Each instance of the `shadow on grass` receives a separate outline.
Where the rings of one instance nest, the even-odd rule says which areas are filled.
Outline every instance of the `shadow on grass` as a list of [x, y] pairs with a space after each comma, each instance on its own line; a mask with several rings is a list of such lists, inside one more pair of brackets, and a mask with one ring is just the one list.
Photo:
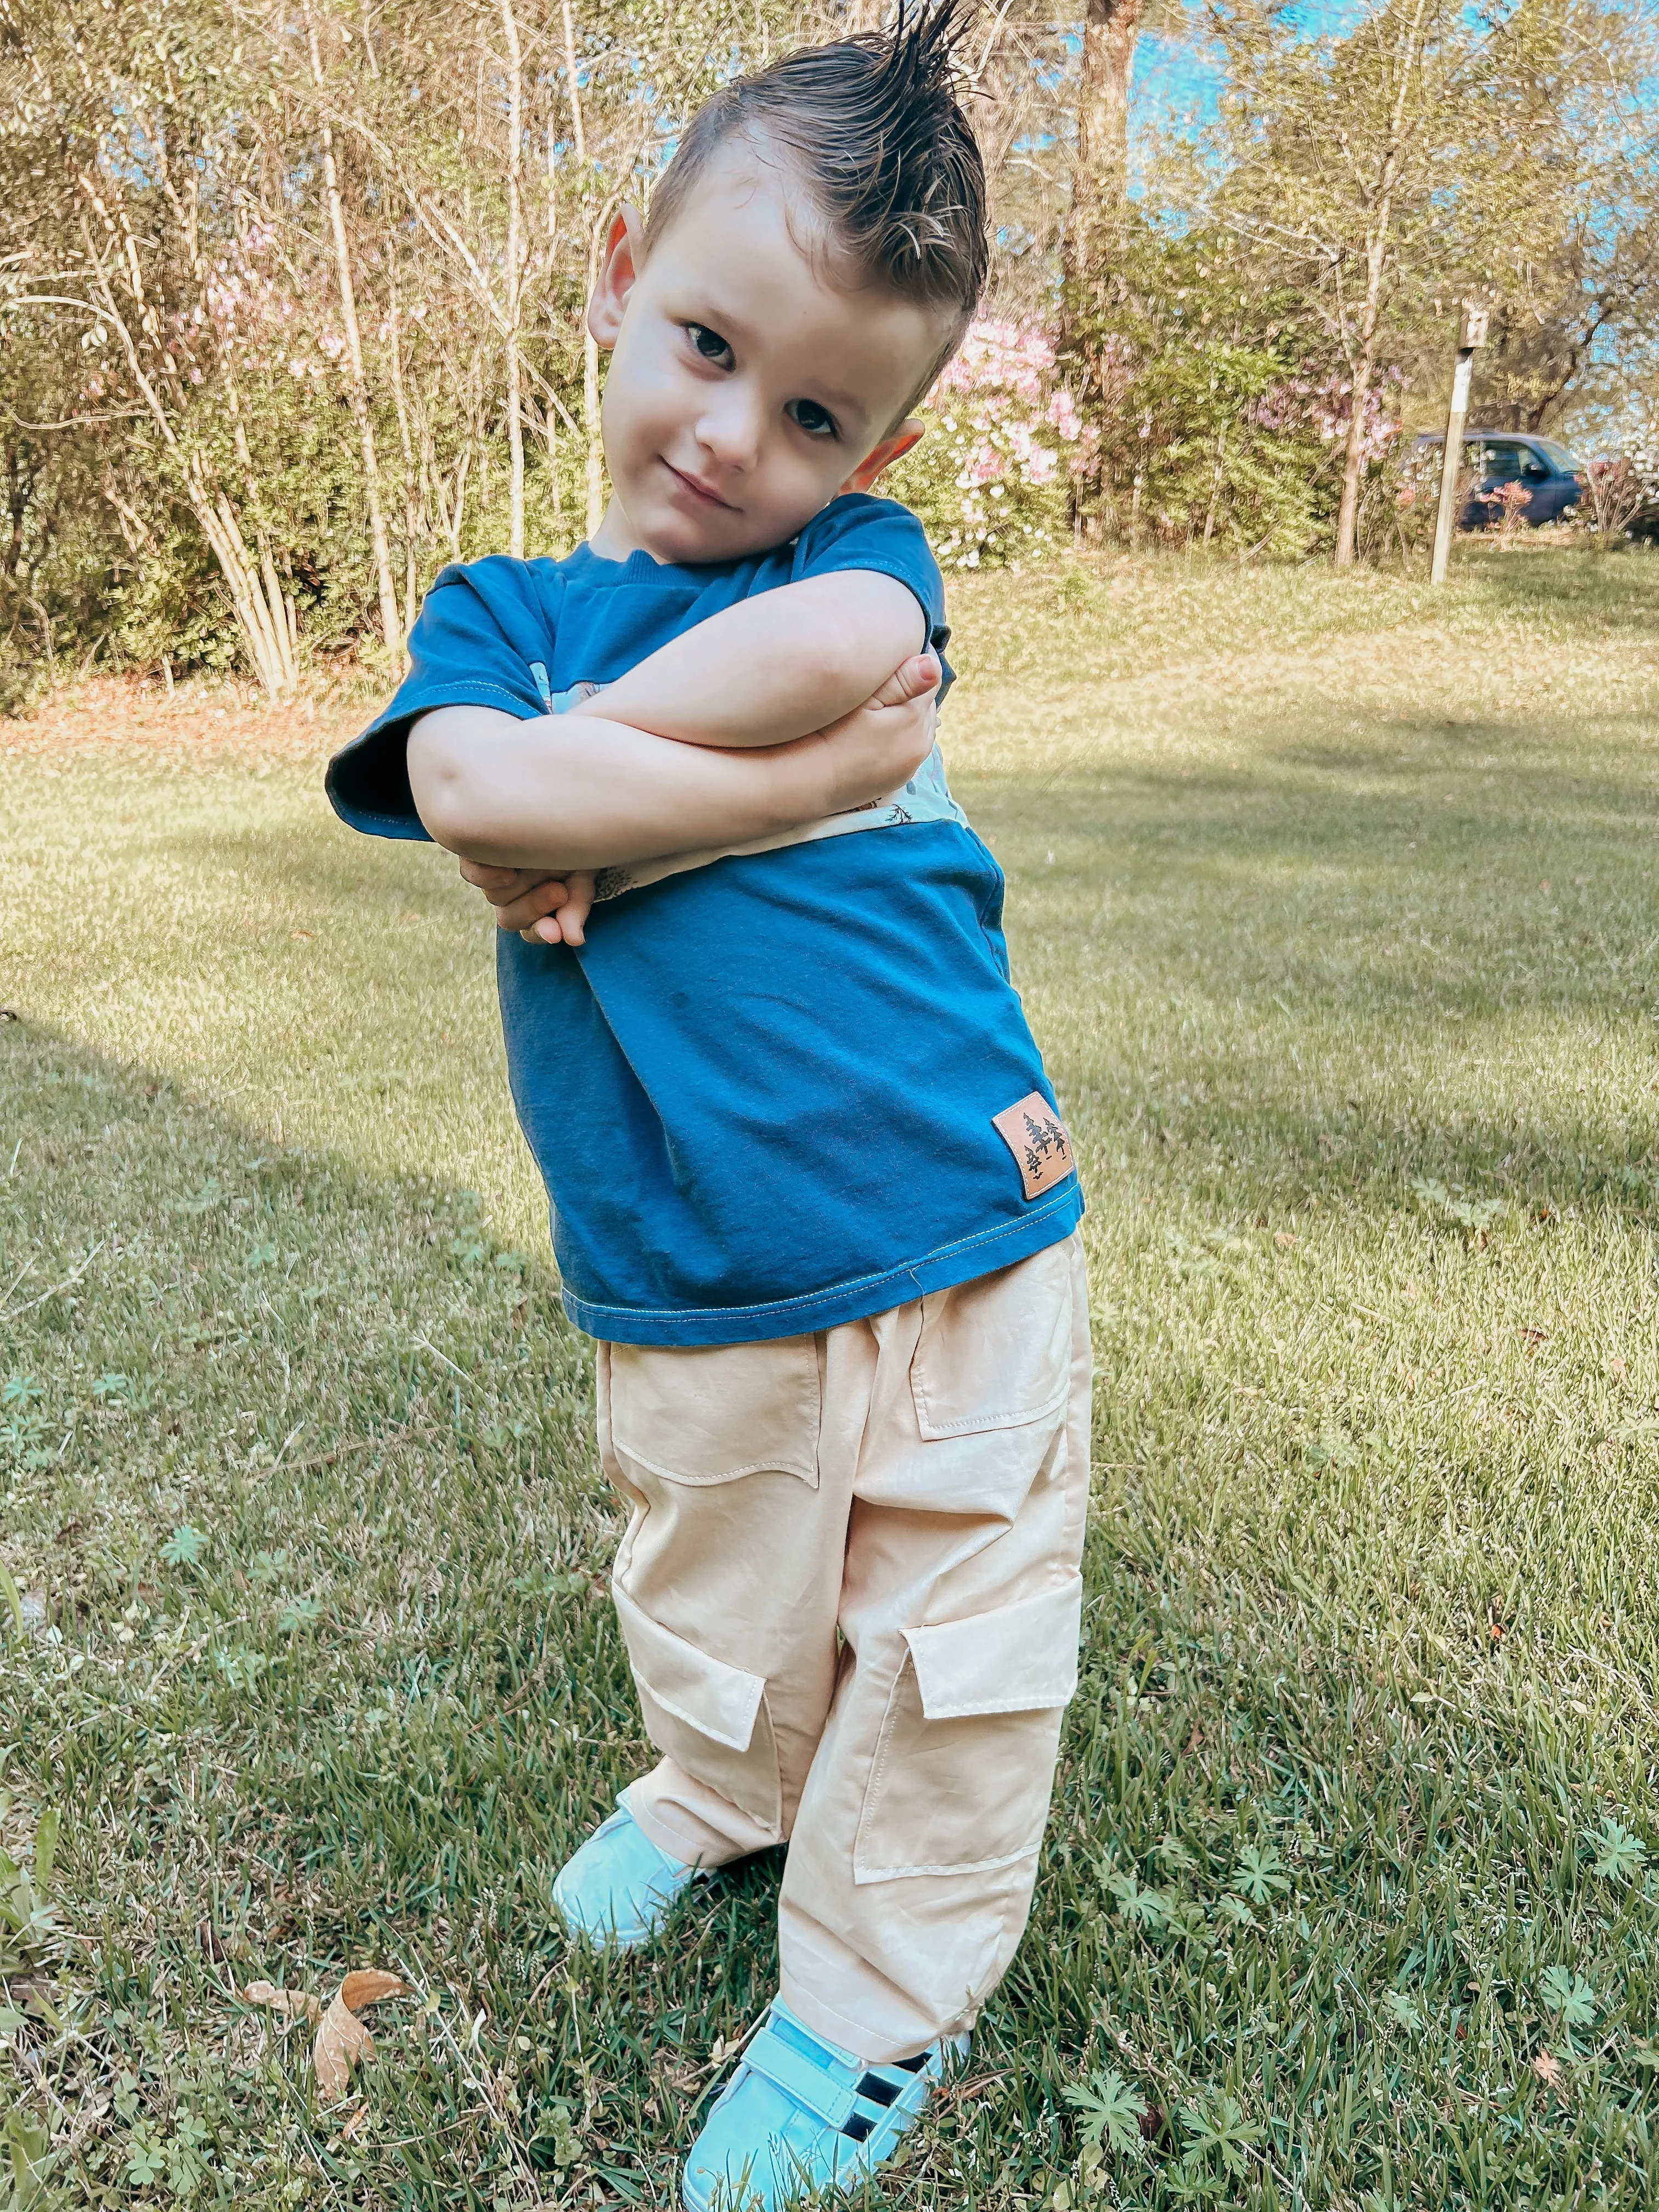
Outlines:
[[[662, 1954], [644, 1963], [570, 1959], [550, 1897], [555, 1870], [649, 1759], [605, 1577], [621, 1521], [595, 1462], [589, 1354], [562, 1318], [548, 1262], [501, 1249], [471, 1196], [431, 1176], [377, 1179], [329, 1154], [282, 1147], [149, 1068], [113, 1062], [27, 1020], [0, 1024], [1, 1279], [0, 1551], [51, 1635], [0, 1670], [0, 1740], [12, 1747], [9, 1782], [65, 1809], [56, 1887], [81, 1935], [77, 1959], [100, 1993], [94, 2040], [116, 2066], [136, 2063], [149, 2018], [185, 2020], [192, 2068], [211, 2069], [237, 2021], [223, 1983], [266, 1975], [308, 1987], [368, 1961], [393, 1966], [507, 2038], [529, 2025], [538, 2043], [523, 2085], [532, 2150], [538, 2102], [583, 2099], [584, 2035], [601, 2037], [629, 2109], [616, 2151], [630, 2169], [654, 2135], [641, 2116], [675, 2021], [738, 2039], [775, 1984], [774, 1866], [756, 1863], [700, 1889]], [[409, 2203], [458, 2206], [500, 2148], [496, 2114], [420, 2059], [425, 2035], [376, 2017], [375, 2035], [403, 2060], [374, 2093], [410, 2140], [439, 2145], [437, 2170]], [[282, 2094], [244, 2075], [234, 2088], [254, 2134], [280, 2135]]]
[[[1500, 552], [1495, 545], [1462, 544], [1455, 555], [1455, 580], [1475, 580], [1500, 611], [1539, 623], [1579, 626], [1589, 639], [1612, 628], [1653, 636], [1659, 623], [1659, 556], [1644, 549], [1571, 551], [1522, 548], [1513, 552]], [[1539, 663], [1530, 660], [1531, 672], [1538, 672]]]

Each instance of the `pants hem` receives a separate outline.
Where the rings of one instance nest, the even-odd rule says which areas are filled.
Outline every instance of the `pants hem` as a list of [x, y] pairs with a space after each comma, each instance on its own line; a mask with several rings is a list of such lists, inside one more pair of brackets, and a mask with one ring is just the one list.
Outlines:
[[[635, 1824], [653, 1844], [681, 1863], [707, 1871], [728, 1863], [728, 1858], [713, 1856], [706, 1846], [700, 1846], [693, 1838], [676, 1830], [633, 1802], [631, 1788], [620, 1792], [619, 1802], [626, 1805]], [[743, 1856], [744, 1853], [732, 1853], [729, 1857]]]
[[882, 2038], [803, 1987], [787, 1972], [781, 1976], [780, 1993], [786, 2006], [811, 2032], [848, 2052], [854, 2060], [866, 2065], [890, 2064], [916, 2056], [939, 2038], [899, 2041]]

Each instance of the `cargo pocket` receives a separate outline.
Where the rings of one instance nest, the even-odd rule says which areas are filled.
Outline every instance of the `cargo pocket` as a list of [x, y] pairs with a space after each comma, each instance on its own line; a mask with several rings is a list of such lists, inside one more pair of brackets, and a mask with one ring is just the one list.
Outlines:
[[781, 1796], [779, 1763], [763, 1679], [718, 1659], [667, 1629], [644, 1611], [620, 1584], [613, 1583], [613, 1595], [649, 1738], [659, 1749], [773, 1833], [781, 1832]]
[[889, 1478], [890, 1503], [900, 1503], [901, 1488], [935, 1511], [991, 1514], [1012, 1524], [1055, 1452], [1065, 1429], [1072, 1382], [1073, 1293], [1070, 1250], [1064, 1242], [990, 1275], [924, 1297], [908, 1380], [920, 1449]]
[[612, 1344], [608, 1348], [609, 1425], [613, 1448], [619, 1455], [668, 1480], [686, 1485], [717, 1485], [760, 1473], [783, 1472], [817, 1488], [822, 1401], [817, 1339], [805, 1336], [727, 1346], [671, 1348]]
[[923, 1297], [921, 1332], [911, 1366], [912, 1393], [921, 1435], [931, 1442], [1036, 1424], [1053, 1417], [1066, 1403], [1070, 1385], [1073, 1292], [1070, 1247], [1063, 1241], [1003, 1270]]
[[1082, 1581], [1075, 1575], [1056, 1587], [1008, 1606], [955, 1622], [906, 1630], [907, 1653], [889, 1698], [866, 1789], [854, 1850], [857, 1882], [989, 1872], [1031, 1855], [1039, 1846], [1048, 1804], [1061, 1712], [1076, 1689]]

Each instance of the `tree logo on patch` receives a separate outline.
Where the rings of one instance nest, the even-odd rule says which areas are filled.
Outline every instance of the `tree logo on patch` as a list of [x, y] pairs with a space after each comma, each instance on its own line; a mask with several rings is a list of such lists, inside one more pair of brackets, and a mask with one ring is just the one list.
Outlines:
[[1020, 1169], [1025, 1199], [1031, 1200], [1064, 1180], [1073, 1171], [1074, 1161], [1067, 1132], [1054, 1110], [1040, 1093], [1033, 1092], [992, 1118], [994, 1125]]

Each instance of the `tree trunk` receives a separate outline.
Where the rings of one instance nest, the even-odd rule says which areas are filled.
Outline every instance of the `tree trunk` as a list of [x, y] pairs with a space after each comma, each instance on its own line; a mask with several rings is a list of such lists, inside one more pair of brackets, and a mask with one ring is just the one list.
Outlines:
[[[1106, 384], [1102, 325], [1109, 256], [1119, 235], [1127, 190], [1128, 96], [1143, 0], [1087, 0], [1076, 119], [1076, 145], [1069, 204], [1063, 239], [1059, 350], [1081, 412], [1097, 421], [1105, 409]], [[1083, 528], [1085, 507], [1100, 494], [1097, 465], [1091, 482], [1073, 481], [1071, 502], [1073, 527]]]
[[508, 221], [506, 282], [507, 420], [509, 451], [509, 550], [514, 558], [523, 559], [525, 549], [525, 463], [520, 336], [524, 243], [522, 195], [523, 70], [520, 36], [511, 0], [499, 0], [508, 56], [507, 160]]
[[[384, 638], [389, 654], [401, 656], [404, 644], [383, 507], [349, 253], [331, 125], [325, 119], [321, 125], [324, 179], [336, 257], [337, 271], [348, 353], [349, 401], [359, 434], [365, 477], [365, 488]], [[310, 63], [314, 86], [320, 96], [325, 87], [314, 18], [308, 3], [305, 11]]]
[[585, 529], [590, 540], [599, 529], [605, 513], [604, 466], [598, 346], [590, 331], [584, 330], [583, 418], [586, 443]]
[[1360, 325], [1359, 344], [1351, 380], [1350, 408], [1334, 562], [1340, 568], [1353, 565], [1357, 553], [1357, 519], [1364, 460], [1366, 407], [1375, 367], [1375, 343], [1379, 307], [1382, 257], [1380, 239], [1370, 258], [1366, 301]]
[[222, 355], [228, 410], [232, 422], [234, 446], [242, 469], [249, 514], [252, 516], [258, 556], [258, 573], [263, 580], [265, 604], [271, 616], [270, 630], [280, 674], [281, 690], [295, 689], [298, 684], [297, 631], [291, 603], [283, 594], [262, 512], [263, 501], [246, 437], [238, 386], [228, 348]]
[[1143, 0], [1087, 0], [1076, 123], [1076, 149], [1068, 215], [1063, 241], [1062, 268], [1074, 319], [1098, 287], [1123, 205], [1127, 188], [1128, 98]]
[[[250, 659], [272, 701], [281, 698], [292, 680], [295, 637], [291, 614], [277, 594], [272, 596], [249, 553], [227, 498], [210, 484], [200, 452], [185, 453], [161, 392], [145, 370], [131, 322], [118, 304], [107, 265], [83, 225], [83, 246], [104, 313], [119, 337], [135, 386], [166, 447], [191, 509], [222, 570]], [[126, 266], [132, 284], [131, 295], [147, 334], [158, 322], [143, 295], [141, 268], [135, 253]], [[116, 227], [88, 183], [88, 194], [112, 239]]]
[[416, 549], [419, 537], [421, 475], [418, 471], [403, 367], [400, 307], [395, 261], [391, 261], [388, 291], [389, 354], [393, 397], [398, 424], [404, 469], [404, 589], [403, 625], [405, 636], [412, 630], [416, 618]]
[[1356, 343], [1352, 351], [1350, 410], [1334, 562], [1340, 569], [1354, 564], [1357, 550], [1357, 520], [1364, 461], [1365, 411], [1375, 368], [1382, 292], [1392, 238], [1392, 204], [1402, 167], [1407, 106], [1421, 59], [1423, 21], [1428, 0], [1419, 0], [1396, 48], [1397, 80], [1372, 199], [1372, 214], [1366, 237], [1365, 284]]
[[[590, 539], [598, 530], [605, 514], [604, 474], [598, 346], [583, 319], [583, 428], [586, 442], [585, 529]], [[574, 146], [579, 163], [586, 163], [586, 143], [570, 0], [562, 0], [568, 97], [571, 112]], [[603, 247], [603, 222], [592, 227], [589, 236], [586, 295], [591, 298]]]
[[571, 112], [574, 147], [579, 164], [586, 165], [586, 158], [583, 118], [575, 47], [574, 31], [570, 0], [562, 0], [562, 22], [568, 99]]

